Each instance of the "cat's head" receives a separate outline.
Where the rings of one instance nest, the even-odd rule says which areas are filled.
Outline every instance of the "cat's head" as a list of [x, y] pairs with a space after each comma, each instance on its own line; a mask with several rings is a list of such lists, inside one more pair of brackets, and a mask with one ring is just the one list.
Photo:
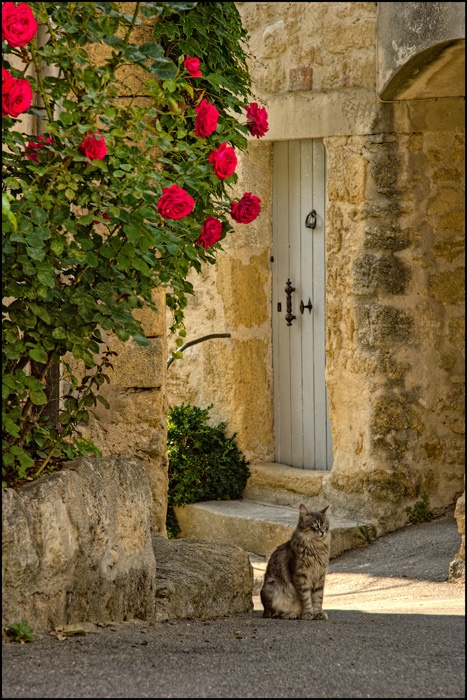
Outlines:
[[328, 534], [330, 525], [326, 513], [329, 507], [329, 505], [319, 511], [310, 511], [302, 503], [299, 507], [299, 515], [298, 528], [299, 530], [319, 539], [323, 538]]

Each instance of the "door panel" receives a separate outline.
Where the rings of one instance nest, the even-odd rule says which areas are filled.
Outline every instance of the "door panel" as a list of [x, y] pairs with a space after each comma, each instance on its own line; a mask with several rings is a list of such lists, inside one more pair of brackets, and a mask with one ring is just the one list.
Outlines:
[[[332, 446], [325, 378], [325, 154], [322, 140], [300, 140], [274, 143], [273, 178], [273, 244], [272, 259], [273, 281], [273, 355], [274, 377], [274, 409], [276, 462], [309, 469], [330, 469], [332, 465]], [[290, 296], [294, 318], [289, 326], [286, 322], [287, 304], [286, 283], [289, 278], [294, 289]], [[306, 226], [307, 217], [312, 210], [316, 210], [316, 225], [313, 229]], [[300, 302], [307, 306], [310, 299], [312, 306], [311, 312], [307, 307], [300, 311]]]

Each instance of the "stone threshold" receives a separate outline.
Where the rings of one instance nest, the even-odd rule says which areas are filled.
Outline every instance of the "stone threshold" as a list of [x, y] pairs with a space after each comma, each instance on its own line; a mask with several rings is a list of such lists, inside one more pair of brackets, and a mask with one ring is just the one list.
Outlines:
[[[207, 501], [174, 508], [181, 531], [181, 537], [186, 537], [232, 543], [252, 554], [268, 558], [277, 546], [289, 539], [298, 521], [298, 508], [245, 499], [226, 501]], [[358, 545], [358, 523], [329, 513], [332, 537], [331, 557], [337, 556], [343, 552]]]

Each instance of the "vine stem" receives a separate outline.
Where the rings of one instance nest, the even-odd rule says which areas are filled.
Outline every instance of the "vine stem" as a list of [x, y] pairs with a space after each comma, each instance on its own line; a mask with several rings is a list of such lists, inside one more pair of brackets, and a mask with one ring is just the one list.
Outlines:
[[52, 457], [54, 451], [56, 447], [57, 441], [55, 441], [45, 460], [39, 468], [35, 473], [33, 477], [34, 479], [38, 477], [47, 465]]

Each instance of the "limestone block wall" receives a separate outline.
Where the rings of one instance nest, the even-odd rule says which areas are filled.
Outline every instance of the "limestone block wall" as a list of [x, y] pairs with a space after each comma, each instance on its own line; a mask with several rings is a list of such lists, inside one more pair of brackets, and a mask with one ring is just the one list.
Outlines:
[[[183, 353], [183, 359], [174, 361], [167, 374], [167, 394], [169, 405], [177, 405], [185, 401], [203, 408], [213, 404], [210, 414], [213, 425], [226, 420], [228, 434], [237, 433], [237, 443], [249, 460], [269, 461], [273, 455], [272, 356], [270, 312], [271, 296], [271, 281], [269, 257], [271, 240], [271, 147], [268, 143], [249, 142], [248, 158], [241, 159], [237, 172], [240, 177], [233, 191], [233, 197], [241, 197], [245, 191], [260, 197], [262, 210], [260, 216], [248, 225], [234, 224], [235, 230], [222, 241], [223, 251], [218, 256], [215, 266], [205, 266], [201, 274], [193, 273], [191, 277], [196, 296], [190, 298], [186, 318], [187, 341], [212, 333], [231, 333], [231, 338], [209, 340], [189, 348]], [[168, 338], [169, 351], [176, 350], [174, 339]]]
[[[389, 529], [402, 519], [407, 501], [416, 501], [422, 493], [429, 493], [432, 508], [441, 509], [452, 503], [463, 490], [464, 433], [463, 384], [463, 335], [464, 315], [463, 292], [463, 133], [449, 130], [444, 132], [396, 133], [326, 139], [328, 157], [327, 342], [327, 377], [335, 453], [335, 464], [325, 486], [328, 496], [345, 507], [374, 517], [376, 510], [380, 524]], [[342, 186], [345, 172], [353, 169], [352, 192]]]
[[122, 455], [140, 458], [149, 476], [154, 504], [153, 515], [153, 527], [162, 534], [166, 534], [165, 522], [167, 507], [168, 476], [166, 415], [167, 403], [165, 388], [167, 353], [165, 334], [165, 296], [163, 290], [155, 290], [153, 296], [159, 310], [157, 314], [148, 309], [135, 312], [143, 323], [147, 338], [151, 340], [151, 346], [139, 346], [132, 339], [123, 344], [114, 337], [107, 337], [109, 347], [118, 354], [111, 359], [113, 367], [109, 372], [110, 384], [103, 383], [100, 393], [110, 404], [109, 410], [98, 404], [95, 410], [98, 419], [91, 418], [89, 424], [81, 427], [81, 432], [98, 446], [104, 456]]
[[[263, 198], [263, 213], [253, 225], [227, 239], [216, 266], [194, 280], [197, 297], [190, 302], [187, 315], [188, 340], [209, 332], [231, 331], [232, 339], [209, 341], [186, 351], [184, 361], [173, 363], [167, 380], [169, 404], [187, 400], [203, 406], [214, 402], [213, 415], [238, 432], [239, 443], [254, 462], [273, 457], [272, 390], [269, 250], [271, 238], [270, 183], [266, 169], [274, 140], [324, 138], [327, 163], [326, 248], [326, 325], [327, 381], [334, 446], [334, 466], [324, 481], [324, 493], [336, 509], [360, 519], [372, 520], [386, 531], [405, 523], [405, 508], [428, 492], [432, 508], [441, 510], [454, 503], [463, 490], [464, 272], [464, 120], [463, 101], [452, 97], [421, 101], [381, 102], [376, 91], [376, 3], [236, 3], [249, 34], [250, 65], [256, 98], [268, 107], [270, 128], [266, 137], [254, 143], [241, 165], [242, 184]], [[258, 297], [259, 279], [264, 298]], [[234, 346], [243, 348], [235, 357]]]

